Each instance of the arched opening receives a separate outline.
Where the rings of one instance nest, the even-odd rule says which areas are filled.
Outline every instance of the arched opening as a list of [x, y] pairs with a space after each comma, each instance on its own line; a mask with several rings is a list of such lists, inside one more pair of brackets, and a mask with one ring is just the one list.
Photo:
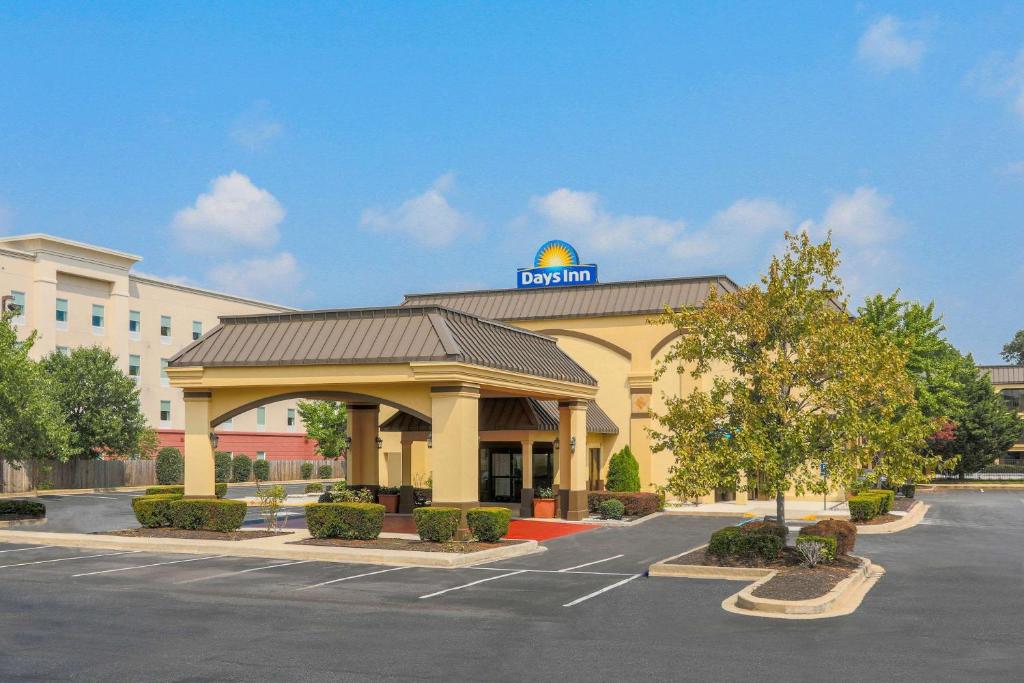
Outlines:
[[323, 400], [362, 404], [375, 404], [386, 405], [414, 416], [428, 423], [432, 422], [429, 416], [404, 404], [388, 399], [366, 394], [337, 391], [297, 391], [280, 394], [275, 394], [250, 401], [212, 418], [210, 422], [212, 428], [236, 416], [264, 405], [272, 403], [294, 399]]

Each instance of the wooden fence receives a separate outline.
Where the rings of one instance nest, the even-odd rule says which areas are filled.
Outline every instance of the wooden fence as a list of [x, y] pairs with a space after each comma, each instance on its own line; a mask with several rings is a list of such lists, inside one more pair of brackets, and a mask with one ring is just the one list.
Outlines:
[[[0, 461], [0, 492], [7, 493], [29, 492], [37, 488], [64, 489], [100, 489], [127, 486], [147, 486], [156, 484], [155, 460], [116, 461], [112, 460], [75, 460], [65, 463], [52, 463], [48, 467], [28, 463], [19, 469], [4, 461]], [[270, 460], [270, 481], [288, 481], [301, 479], [301, 460]], [[332, 478], [344, 477], [344, 462], [332, 462]], [[314, 468], [318, 468], [325, 461], [313, 460]]]

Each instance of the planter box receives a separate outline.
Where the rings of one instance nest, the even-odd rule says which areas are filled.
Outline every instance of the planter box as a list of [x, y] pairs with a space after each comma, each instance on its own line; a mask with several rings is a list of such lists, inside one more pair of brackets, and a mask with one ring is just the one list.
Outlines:
[[537, 499], [535, 498], [533, 502], [533, 516], [536, 518], [555, 518], [555, 499]]
[[398, 513], [400, 494], [377, 494], [378, 502], [385, 507], [385, 513]]

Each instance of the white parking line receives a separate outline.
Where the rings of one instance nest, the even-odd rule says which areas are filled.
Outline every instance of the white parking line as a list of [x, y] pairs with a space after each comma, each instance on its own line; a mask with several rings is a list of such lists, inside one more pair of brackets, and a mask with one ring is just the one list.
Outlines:
[[133, 566], [110, 569], [72, 575], [72, 578], [125, 571], [144, 568], [174, 564], [197, 561], [222, 558], [224, 555], [212, 556], [197, 558], [191, 558], [187, 559]]
[[450, 592], [459, 590], [487, 582], [497, 580], [526, 572], [526, 570], [518, 570], [499, 575], [479, 580], [458, 586], [446, 589], [425, 595], [419, 596], [419, 599], [424, 599], [438, 596]]
[[396, 571], [411, 568], [407, 566], [402, 566], [355, 575], [349, 576], [327, 581], [312, 585], [299, 588], [295, 590], [302, 591], [320, 587], [336, 583], [384, 573]]
[[616, 559], [623, 557], [623, 554], [619, 554], [614, 556], [590, 562], [559, 570], [559, 572], [567, 572], [598, 564]]
[[125, 551], [115, 553], [77, 556], [44, 560], [4, 565], [0, 565], [0, 569], [40, 564], [74, 560], [114, 556], [139, 553], [143, 551]]
[[185, 584], [208, 580], [263, 570], [302, 564], [312, 562], [312, 560], [305, 560], [303, 561], [294, 561], [246, 569], [233, 572], [226, 572], [205, 577], [196, 578], [175, 582], [176, 585]]
[[26, 547], [14, 549], [0, 550], [0, 553], [16, 552], [28, 550], [40, 549], [49, 548], [55, 546], [45, 545], [40, 546], [36, 546]]
[[571, 607], [625, 584], [644, 575], [642, 574], [636, 574], [627, 578], [579, 598], [563, 605], [563, 607]]
[[[632, 576], [627, 572], [579, 571], [555, 570], [526, 569], [522, 569], [523, 572], [549, 574], [563, 574], [565, 573], [577, 575], [618, 576]], [[515, 569], [511, 567], [466, 566], [462, 569], [476, 570], [506, 572]]]

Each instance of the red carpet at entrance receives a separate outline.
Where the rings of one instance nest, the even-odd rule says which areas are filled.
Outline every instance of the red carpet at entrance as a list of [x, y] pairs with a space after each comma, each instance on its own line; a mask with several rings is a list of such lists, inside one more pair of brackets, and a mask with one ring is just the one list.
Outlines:
[[[519, 540], [531, 540], [542, 541], [586, 531], [597, 527], [598, 525], [513, 519], [510, 523], [510, 531], [504, 538]], [[386, 515], [384, 520], [383, 531], [394, 533], [416, 533], [415, 523], [411, 516], [403, 515]]]

